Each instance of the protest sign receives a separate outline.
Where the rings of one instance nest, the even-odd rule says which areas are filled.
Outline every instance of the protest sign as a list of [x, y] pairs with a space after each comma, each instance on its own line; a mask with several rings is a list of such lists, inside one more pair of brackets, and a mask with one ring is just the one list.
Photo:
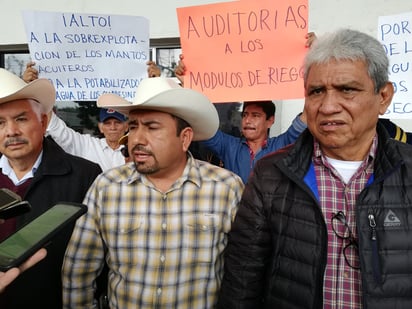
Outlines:
[[390, 64], [389, 68], [390, 74], [390, 80], [394, 83], [395, 94], [391, 104], [384, 116], [385, 118], [398, 119], [407, 119], [412, 118], [412, 12], [395, 15], [379, 17], [378, 26], [378, 38], [382, 43], [389, 58]]
[[133, 100], [136, 87], [142, 79], [147, 76], [146, 63], [149, 58], [149, 22], [145, 17], [112, 15], [28, 11], [24, 11], [23, 15], [31, 58], [35, 63], [41, 77], [50, 79], [56, 88], [56, 101], [94, 101], [102, 94], [107, 92], [117, 94], [128, 100]]
[[291, 0], [289, 1], [238, 1], [180, 8], [177, 9], [181, 43], [186, 69], [184, 86], [204, 92], [213, 102], [227, 102], [253, 100], [304, 98], [303, 79], [303, 59], [307, 50], [305, 46], [308, 23], [308, 6], [306, 0]]

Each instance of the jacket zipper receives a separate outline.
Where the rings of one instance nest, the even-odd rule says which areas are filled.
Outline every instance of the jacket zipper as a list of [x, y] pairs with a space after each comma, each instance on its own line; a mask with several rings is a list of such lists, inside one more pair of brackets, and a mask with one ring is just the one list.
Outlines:
[[372, 209], [368, 209], [368, 216], [370, 232], [372, 233], [370, 235], [372, 254], [372, 266], [373, 276], [376, 283], [380, 284], [381, 282], [381, 271], [379, 255], [378, 248], [378, 241], [376, 229], [377, 224], [376, 223], [375, 216]]

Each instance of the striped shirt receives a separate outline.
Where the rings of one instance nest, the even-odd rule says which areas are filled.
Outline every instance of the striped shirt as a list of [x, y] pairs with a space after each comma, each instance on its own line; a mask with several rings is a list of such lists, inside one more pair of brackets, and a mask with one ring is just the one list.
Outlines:
[[110, 269], [108, 293], [110, 308], [211, 308], [215, 306], [219, 289], [223, 275], [223, 252], [227, 244], [227, 235], [231, 227], [243, 189], [242, 179], [233, 173], [205, 162], [196, 160], [190, 156], [183, 174], [166, 193], [158, 191], [144, 175], [139, 174], [131, 163], [109, 170], [98, 177], [87, 193], [84, 203], [88, 205], [88, 213], [78, 220], [66, 253], [63, 269], [64, 308], [92, 308], [93, 298], [93, 283], [103, 264], [105, 258]]
[[[318, 143], [314, 141], [314, 155], [313, 159], [319, 195], [319, 201], [327, 226], [328, 237], [327, 258], [327, 263], [324, 276], [324, 308], [343, 309], [351, 309], [362, 308], [361, 278], [360, 271], [349, 266], [346, 261], [343, 251], [344, 247], [350, 242], [348, 240], [339, 238], [332, 229], [332, 216], [341, 210], [345, 214], [348, 225], [353, 234], [355, 239], [357, 239], [357, 235], [355, 211], [356, 199], [367, 183], [373, 172], [373, 165], [375, 154], [377, 147], [377, 138], [375, 135], [369, 154], [363, 161], [355, 173], [346, 184], [335, 168], [329, 163], [323, 154]], [[348, 249], [346, 252], [347, 258], [352, 261], [352, 265], [359, 265], [359, 258], [357, 250]], [[343, 223], [337, 226], [343, 235], [346, 228]]]

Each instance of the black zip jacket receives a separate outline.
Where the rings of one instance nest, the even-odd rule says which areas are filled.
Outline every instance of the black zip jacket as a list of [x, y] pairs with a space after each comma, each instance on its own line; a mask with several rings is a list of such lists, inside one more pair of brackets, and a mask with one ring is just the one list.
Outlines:
[[[42, 161], [31, 182], [24, 197], [33, 206], [31, 211], [17, 218], [19, 227], [32, 220], [60, 201], [81, 203], [89, 187], [101, 170], [99, 165], [79, 157], [68, 154], [49, 137], [43, 140], [43, 154]], [[66, 247], [74, 228], [74, 224], [64, 230], [60, 231], [46, 248], [48, 252], [46, 258], [19, 276], [0, 296], [0, 309], [43, 308], [58, 309], [62, 307], [61, 268]]]
[[[229, 236], [229, 242], [225, 256], [225, 272], [219, 299], [218, 308], [290, 308], [323, 308], [323, 281], [327, 250], [327, 235], [325, 221], [316, 198], [303, 180], [311, 163], [313, 148], [313, 138], [307, 129], [294, 144], [262, 159], [255, 166], [254, 172], [245, 189], [235, 221]], [[378, 124], [378, 149], [374, 167], [374, 181], [359, 194], [356, 205], [356, 210], [361, 268], [364, 308], [384, 309], [391, 308], [412, 308], [412, 146], [390, 139], [384, 128]]]

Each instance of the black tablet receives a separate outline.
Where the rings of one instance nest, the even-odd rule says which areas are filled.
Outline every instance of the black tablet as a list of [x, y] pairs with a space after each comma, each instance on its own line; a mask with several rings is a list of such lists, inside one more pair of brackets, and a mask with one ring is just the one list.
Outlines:
[[5, 271], [13, 267], [17, 267], [38, 250], [46, 245], [51, 239], [57, 233], [66, 226], [76, 220], [85, 213], [87, 212], [87, 206], [75, 203], [59, 203], [54, 206], [30, 222], [8, 237], [0, 243], [0, 271]]

